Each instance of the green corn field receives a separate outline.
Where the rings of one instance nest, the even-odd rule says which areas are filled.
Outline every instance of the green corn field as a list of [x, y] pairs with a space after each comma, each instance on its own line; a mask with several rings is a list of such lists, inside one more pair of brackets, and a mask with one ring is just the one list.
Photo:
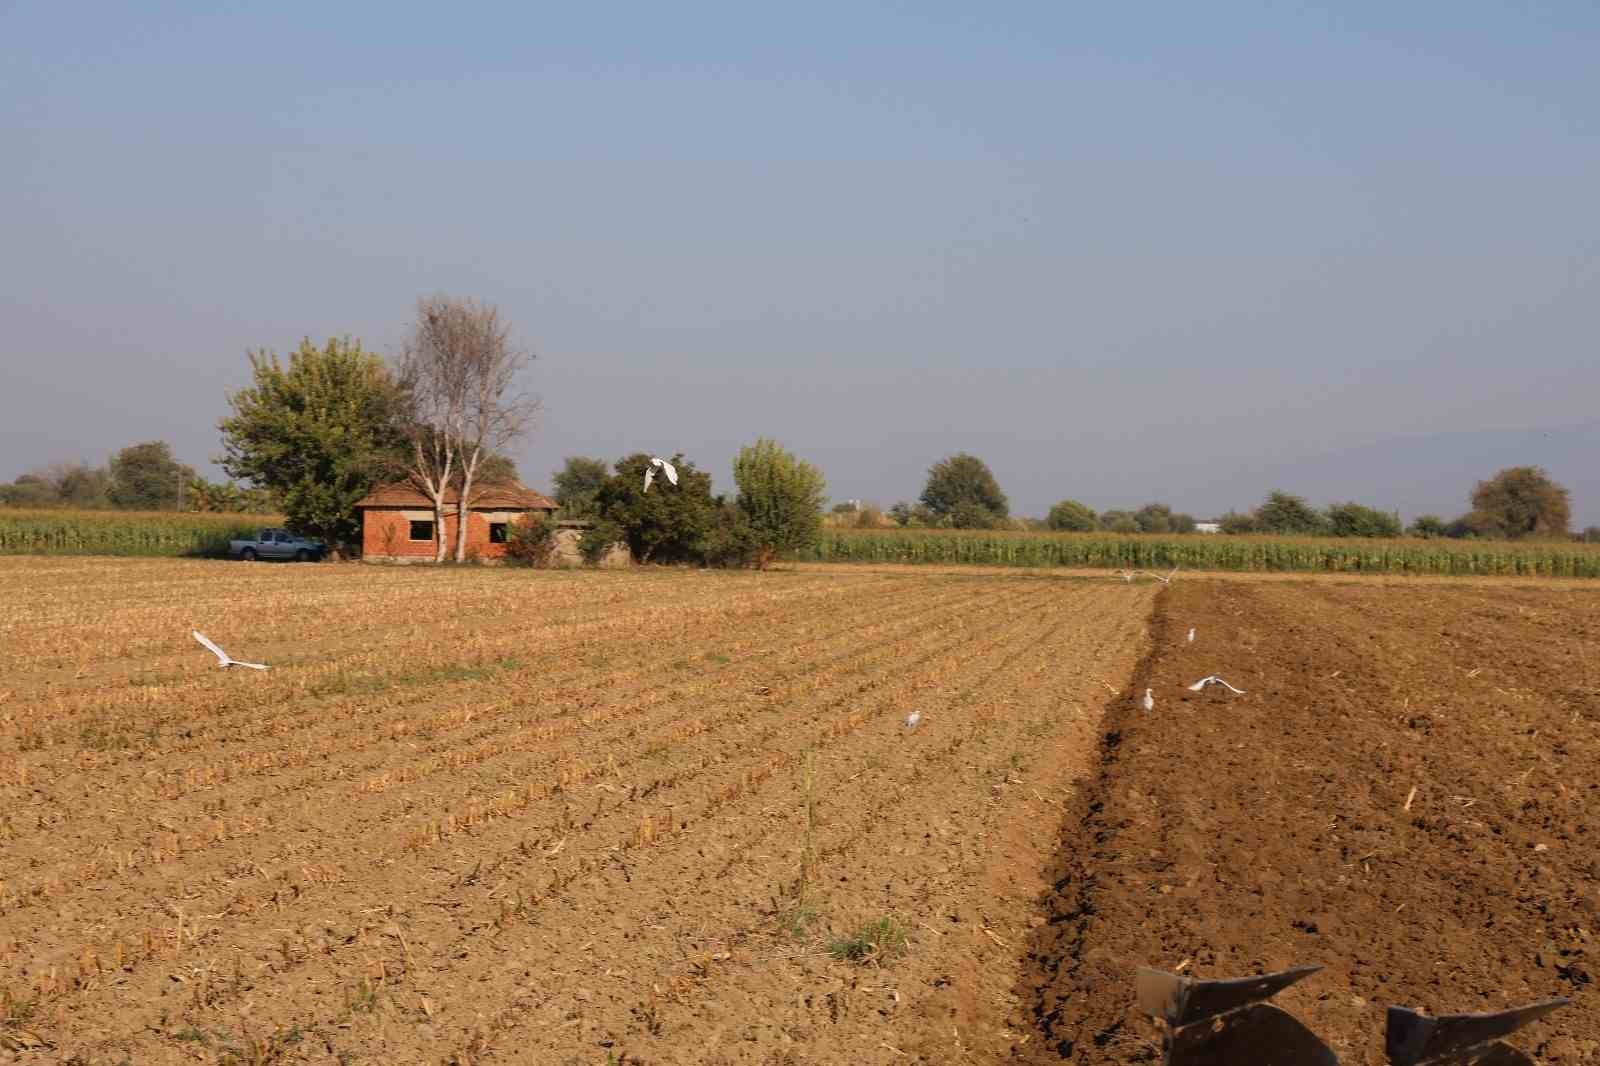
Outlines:
[[256, 515], [39, 509], [0, 509], [0, 554], [226, 557], [229, 539], [247, 536], [261, 527], [281, 524], [281, 517]]
[[1526, 543], [1405, 539], [1395, 540], [1333, 539], [1209, 534], [1167, 535], [1068, 534], [935, 530], [859, 530], [825, 529], [817, 543], [797, 556], [801, 561], [934, 564], [973, 564], [1030, 567], [1128, 568], [1166, 571], [1174, 566], [1193, 570], [1325, 572], [1452, 575], [1507, 575], [1600, 578], [1600, 547], [1569, 543]]

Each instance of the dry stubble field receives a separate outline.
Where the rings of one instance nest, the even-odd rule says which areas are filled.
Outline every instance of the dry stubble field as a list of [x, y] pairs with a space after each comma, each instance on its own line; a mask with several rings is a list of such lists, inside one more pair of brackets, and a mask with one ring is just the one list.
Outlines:
[[[1094, 768], [1102, 709], [1143, 656], [1155, 587], [1031, 576], [809, 571], [763, 574], [646, 571], [596, 574], [11, 557], [0, 567], [0, 1045], [23, 1062], [380, 1062], [701, 1063], [995, 1061], [1032, 1039], [1030, 989], [1017, 975], [1036, 927], [1063, 813]], [[835, 960], [827, 939], [886, 916], [909, 936], [905, 955], [885, 966]], [[222, 671], [187, 635], [191, 626], [272, 672]], [[806, 849], [813, 857], [802, 911], [794, 901]], [[900, 722], [914, 708], [924, 721], [909, 735]]]

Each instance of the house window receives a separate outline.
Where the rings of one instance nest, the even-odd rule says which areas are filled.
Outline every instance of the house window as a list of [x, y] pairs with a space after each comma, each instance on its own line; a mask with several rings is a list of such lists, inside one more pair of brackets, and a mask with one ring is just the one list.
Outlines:
[[489, 525], [489, 542], [496, 544], [503, 544], [507, 542], [508, 523], [502, 522], [494, 522]]
[[409, 524], [409, 539], [413, 541], [434, 541], [434, 522], [424, 520], [411, 520]]

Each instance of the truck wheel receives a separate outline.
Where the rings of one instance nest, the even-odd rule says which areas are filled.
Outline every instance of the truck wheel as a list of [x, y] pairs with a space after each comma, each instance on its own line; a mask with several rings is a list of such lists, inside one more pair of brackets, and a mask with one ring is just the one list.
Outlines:
[[308, 550], [302, 549], [296, 552], [295, 559], [299, 562], [309, 562], [312, 558], [311, 554]]
[[257, 554], [254, 549], [246, 548], [241, 553], [240, 557], [243, 561], [252, 562], [257, 559]]

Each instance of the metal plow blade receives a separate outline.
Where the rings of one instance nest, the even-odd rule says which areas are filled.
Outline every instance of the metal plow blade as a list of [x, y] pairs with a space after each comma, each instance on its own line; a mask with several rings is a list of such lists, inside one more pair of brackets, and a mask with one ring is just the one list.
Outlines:
[[1264, 1001], [1318, 970], [1321, 966], [1307, 966], [1249, 978], [1229, 980], [1201, 980], [1141, 967], [1137, 976], [1137, 998], [1141, 1010], [1168, 1023], [1164, 1061], [1167, 1066], [1335, 1066], [1338, 1059], [1324, 1043], [1289, 1014]]
[[1499, 1012], [1428, 1017], [1416, 1011], [1390, 1006], [1387, 1013], [1385, 1048], [1392, 1066], [1508, 1066], [1531, 1063], [1529, 1057], [1499, 1040], [1525, 1025], [1571, 1002], [1564, 998], [1555, 998]]

